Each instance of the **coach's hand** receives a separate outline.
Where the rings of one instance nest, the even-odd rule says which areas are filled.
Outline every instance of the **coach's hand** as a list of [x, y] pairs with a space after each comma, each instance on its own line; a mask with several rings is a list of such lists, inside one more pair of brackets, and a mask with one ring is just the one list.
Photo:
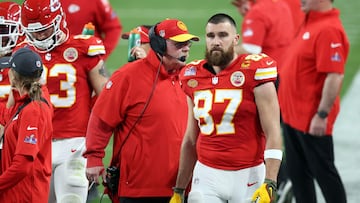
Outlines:
[[252, 198], [252, 202], [255, 203], [275, 203], [277, 198], [277, 192], [276, 194], [277, 188], [277, 186], [275, 181], [269, 179], [265, 179], [265, 181], [254, 193]]
[[174, 191], [173, 196], [171, 198], [169, 203], [184, 203], [184, 193], [185, 189], [179, 188], [174, 187], [173, 189]]
[[102, 177], [104, 181], [105, 174], [106, 175], [104, 171], [104, 167], [102, 166], [98, 166], [94, 167], [86, 168], [86, 176], [90, 183], [91, 182], [96, 182], [94, 183], [99, 184], [100, 182], [99, 177], [103, 176]]

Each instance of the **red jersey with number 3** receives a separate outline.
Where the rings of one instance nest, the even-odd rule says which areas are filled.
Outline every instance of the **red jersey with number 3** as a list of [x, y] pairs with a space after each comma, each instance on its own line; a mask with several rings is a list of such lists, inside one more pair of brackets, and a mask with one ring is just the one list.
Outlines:
[[211, 167], [227, 170], [237, 170], [250, 167], [255, 166], [263, 162], [263, 154], [265, 147], [265, 137], [261, 127], [254, 96], [254, 88], [263, 83], [276, 80], [277, 76], [276, 62], [271, 58], [264, 54], [253, 54], [251, 55], [241, 55], [230, 65], [216, 75], [210, 72], [207, 67], [208, 65], [205, 60], [197, 61], [190, 63], [187, 67], [183, 69], [180, 75], [182, 82], [183, 90], [194, 102], [193, 116], [198, 120], [200, 132], [197, 144], [197, 150], [198, 160], [202, 163]]
[[9, 93], [11, 89], [11, 87], [8, 75], [9, 68], [5, 68], [0, 70], [0, 102], [4, 102], [6, 103], [8, 99]]
[[[91, 97], [93, 90], [90, 84], [88, 75], [92, 68], [96, 66], [102, 58], [102, 55], [105, 54], [105, 49], [101, 40], [97, 37], [81, 35], [70, 36], [67, 41], [58, 46], [48, 53], [39, 53], [43, 61], [44, 67], [44, 74], [46, 74], [46, 82], [50, 95], [50, 100], [54, 108], [53, 126], [54, 130], [53, 138], [61, 138], [82, 137], [86, 135], [86, 130], [91, 108]], [[35, 47], [29, 46], [32, 48], [36, 51]]]

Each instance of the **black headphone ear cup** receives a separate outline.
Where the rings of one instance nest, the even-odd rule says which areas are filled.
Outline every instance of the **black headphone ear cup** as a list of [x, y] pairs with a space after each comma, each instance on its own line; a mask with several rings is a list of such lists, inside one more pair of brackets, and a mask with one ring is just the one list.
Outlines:
[[149, 29], [149, 35], [150, 45], [151, 47], [154, 51], [162, 56], [165, 54], [166, 50], [166, 40], [160, 36], [156, 34], [155, 30], [156, 28], [156, 24]]

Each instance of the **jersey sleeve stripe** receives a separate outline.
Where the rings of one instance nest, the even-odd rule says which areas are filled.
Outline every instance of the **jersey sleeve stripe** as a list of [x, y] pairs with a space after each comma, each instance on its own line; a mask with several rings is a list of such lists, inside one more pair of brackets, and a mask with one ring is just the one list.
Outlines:
[[256, 71], [254, 78], [255, 80], [259, 80], [275, 78], [277, 77], [277, 68], [275, 67], [270, 67], [266, 68], [258, 68]]
[[102, 45], [90, 45], [88, 50], [88, 54], [89, 56], [93, 56], [101, 54], [105, 54], [106, 53], [105, 51], [105, 47]]

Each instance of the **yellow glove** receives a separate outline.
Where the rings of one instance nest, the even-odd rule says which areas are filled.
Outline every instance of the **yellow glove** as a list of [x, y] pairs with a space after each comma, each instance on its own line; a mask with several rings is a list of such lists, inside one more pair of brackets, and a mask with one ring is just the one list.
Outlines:
[[252, 199], [252, 203], [275, 203], [277, 198], [277, 192], [276, 194], [277, 189], [276, 182], [273, 182], [275, 181], [269, 179], [265, 179], [264, 183], [254, 192]]
[[184, 193], [185, 189], [178, 188], [174, 187], [173, 189], [174, 191], [173, 196], [171, 198], [169, 203], [184, 203]]

